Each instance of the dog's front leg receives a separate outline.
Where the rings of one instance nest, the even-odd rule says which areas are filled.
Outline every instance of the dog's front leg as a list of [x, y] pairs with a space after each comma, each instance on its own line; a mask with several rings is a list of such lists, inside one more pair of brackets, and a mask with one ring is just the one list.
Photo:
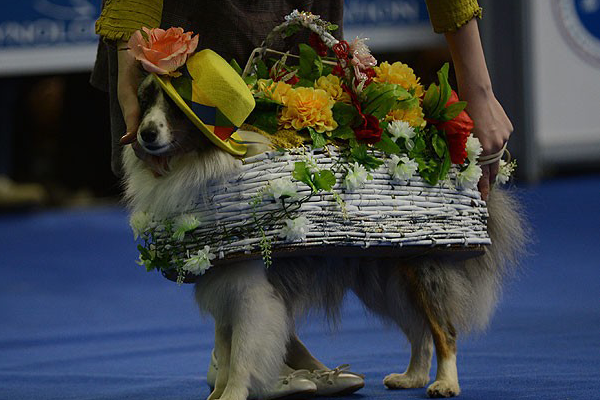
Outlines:
[[217, 376], [214, 389], [207, 400], [213, 400], [220, 399], [226, 387], [228, 381], [230, 365], [232, 332], [231, 331], [231, 327], [223, 325], [216, 325], [215, 330], [215, 355], [219, 361], [218, 366]]
[[399, 389], [420, 388], [425, 386], [429, 381], [429, 374], [433, 352], [433, 343], [431, 335], [427, 326], [423, 326], [420, 330], [415, 325], [409, 329], [404, 329], [410, 342], [411, 348], [411, 354], [409, 364], [405, 372], [401, 374], [395, 373], [389, 375], [384, 378], [384, 385], [390, 389]]
[[226, 386], [220, 398], [222, 400], [246, 400], [251, 388], [253, 395], [258, 397], [275, 383], [283, 363], [290, 334], [290, 323], [284, 302], [267, 281], [265, 277], [261, 275], [260, 279], [249, 281], [247, 286], [243, 287], [234, 306], [232, 315], [231, 350], [229, 372]]

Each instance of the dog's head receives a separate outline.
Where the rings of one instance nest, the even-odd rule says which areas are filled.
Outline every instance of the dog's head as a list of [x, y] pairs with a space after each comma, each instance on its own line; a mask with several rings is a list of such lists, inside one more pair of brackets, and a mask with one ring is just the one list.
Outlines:
[[157, 169], [165, 169], [170, 157], [178, 155], [210, 145], [208, 141], [162, 89], [152, 76], [148, 75], [141, 83], [138, 90], [138, 98], [141, 114], [140, 122], [137, 133], [137, 141], [133, 146], [136, 154], [139, 158], [147, 162], [152, 169], [161, 174]]

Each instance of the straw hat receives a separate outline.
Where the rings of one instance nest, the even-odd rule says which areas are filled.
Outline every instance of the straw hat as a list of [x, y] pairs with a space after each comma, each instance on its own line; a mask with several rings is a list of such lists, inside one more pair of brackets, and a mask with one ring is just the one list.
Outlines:
[[247, 149], [235, 132], [251, 113], [255, 105], [253, 97], [247, 86], [238, 74], [225, 60], [212, 50], [206, 49], [191, 56], [187, 61], [181, 77], [174, 78], [165, 75], [161, 76], [153, 74], [155, 79], [169, 96], [193, 123], [217, 146], [235, 156], [243, 156]]

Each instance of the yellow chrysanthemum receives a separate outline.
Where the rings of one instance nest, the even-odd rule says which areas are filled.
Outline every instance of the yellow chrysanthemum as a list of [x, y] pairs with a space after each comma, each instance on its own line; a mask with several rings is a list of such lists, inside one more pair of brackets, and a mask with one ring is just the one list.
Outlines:
[[257, 91], [264, 93], [266, 98], [270, 99], [284, 105], [286, 104], [288, 92], [292, 89], [292, 86], [282, 81], [274, 82], [271, 80], [260, 79], [257, 83]]
[[280, 123], [284, 129], [292, 129], [299, 130], [308, 127], [315, 129], [318, 133], [323, 133], [327, 131], [332, 131], [337, 128], [337, 123], [333, 118], [332, 108], [335, 102], [328, 93], [321, 89], [317, 89], [305, 87], [301, 87], [291, 90], [286, 94], [287, 98], [287, 103], [280, 116]]
[[322, 76], [316, 81], [314, 86], [316, 89], [320, 89], [324, 90], [337, 102], [342, 102], [350, 104], [351, 100], [350, 96], [347, 92], [342, 89], [340, 79], [336, 76], [331, 74], [327, 76]]
[[424, 119], [424, 115], [421, 106], [417, 106], [410, 109], [395, 109], [390, 111], [386, 116], [386, 121], [398, 120], [405, 121], [411, 126], [415, 128], [422, 127], [426, 126], [426, 122]]
[[384, 62], [374, 68], [376, 75], [374, 78], [374, 82], [398, 84], [407, 90], [414, 90], [415, 97], [421, 97], [424, 92], [423, 86], [419, 82], [419, 78], [414, 73], [413, 69], [407, 65], [400, 62], [396, 62], [390, 65], [388, 62]]

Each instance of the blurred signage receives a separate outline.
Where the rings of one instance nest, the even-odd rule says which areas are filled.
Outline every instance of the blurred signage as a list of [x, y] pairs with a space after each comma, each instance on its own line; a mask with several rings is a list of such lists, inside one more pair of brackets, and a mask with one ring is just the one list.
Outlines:
[[440, 43], [439, 35], [434, 34], [429, 22], [426, 6], [424, 0], [345, 0], [344, 17], [344, 34], [347, 39], [351, 39], [357, 36], [370, 38], [368, 44], [374, 51], [390, 51], [436, 45]]
[[576, 51], [582, 58], [591, 63], [600, 66], [600, 0], [560, 0], [554, 3], [554, 13], [561, 28], [561, 32], [571, 45], [572, 49]]
[[94, 23], [100, 13], [100, 1], [80, 0], [21, 0], [19, 1], [10, 1], [10, 5], [5, 5], [0, 14], [0, 73], [11, 74], [76, 70], [91, 67], [95, 54], [95, 47], [98, 39], [94, 32]]

